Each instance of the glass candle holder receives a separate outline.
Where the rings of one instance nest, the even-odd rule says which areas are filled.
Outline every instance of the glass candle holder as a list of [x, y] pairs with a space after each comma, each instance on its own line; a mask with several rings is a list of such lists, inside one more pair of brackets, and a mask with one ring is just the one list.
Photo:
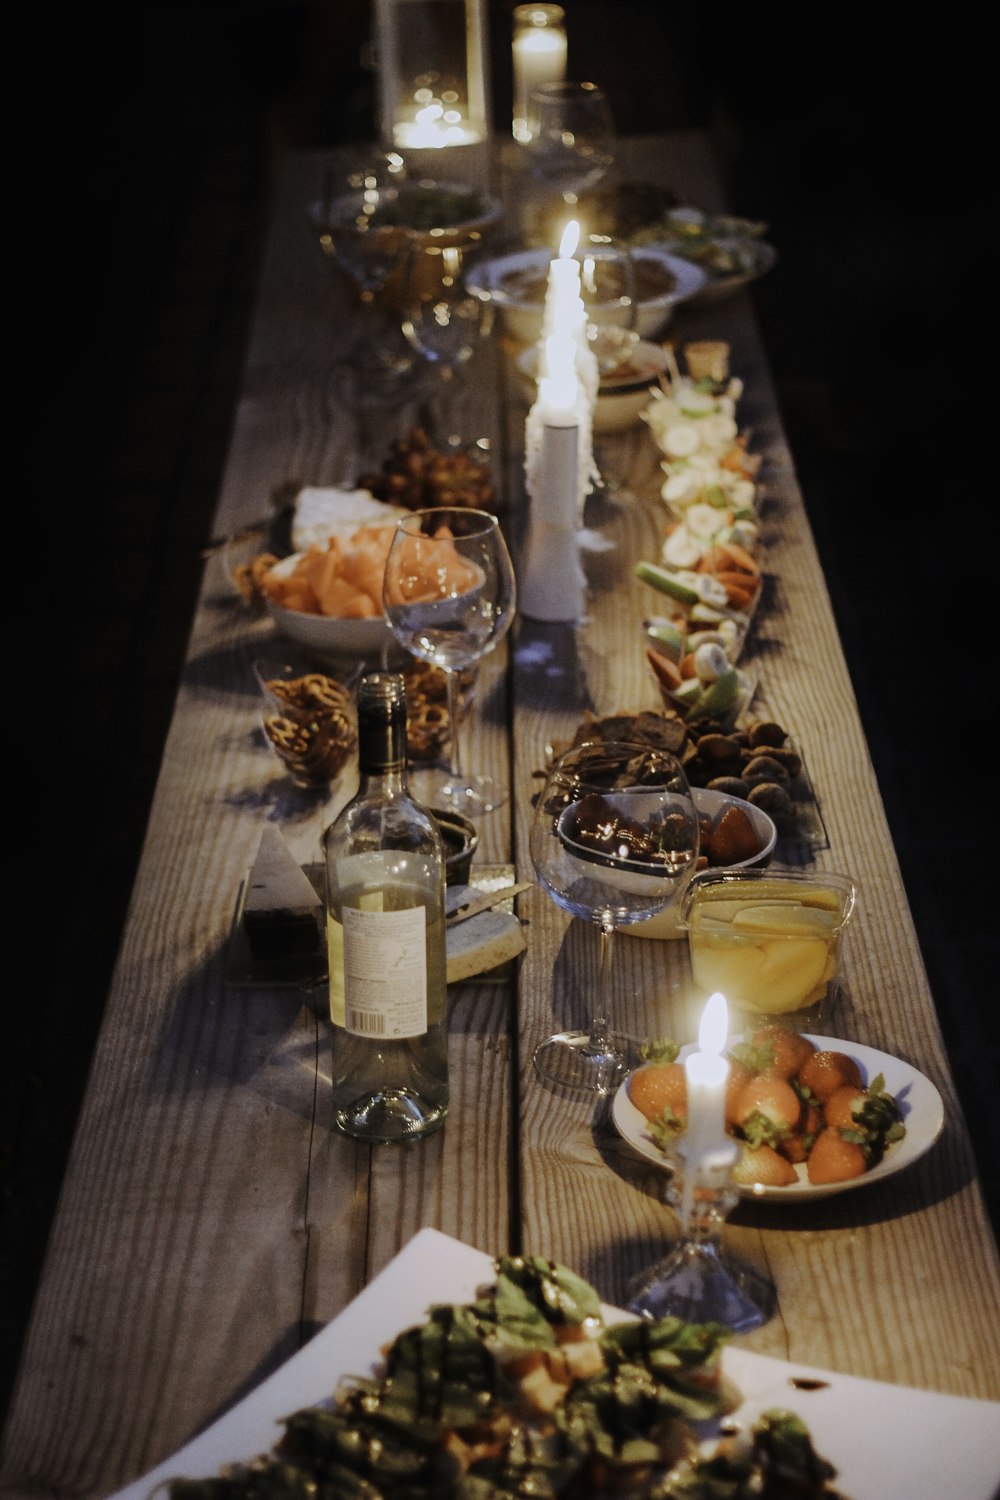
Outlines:
[[515, 6], [513, 14], [512, 60], [513, 64], [513, 110], [512, 131], [515, 138], [524, 144], [532, 139], [533, 131], [530, 103], [531, 90], [539, 84], [564, 80], [566, 74], [567, 54], [567, 38], [564, 22], [564, 9], [561, 5], [545, 3], [529, 4]]
[[489, 106], [485, 43], [484, 0], [376, 0], [375, 11], [380, 126], [384, 143], [405, 151], [471, 145], [488, 138]]

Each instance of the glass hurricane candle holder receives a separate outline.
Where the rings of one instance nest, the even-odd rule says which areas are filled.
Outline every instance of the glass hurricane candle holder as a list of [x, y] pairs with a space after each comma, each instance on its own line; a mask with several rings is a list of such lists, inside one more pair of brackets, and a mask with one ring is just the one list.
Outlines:
[[531, 140], [537, 125], [530, 103], [531, 89], [540, 84], [560, 81], [565, 78], [567, 59], [567, 41], [563, 7], [556, 4], [519, 4], [513, 11], [512, 59], [514, 88], [512, 130], [515, 140], [525, 144]]
[[767, 1322], [776, 1310], [775, 1288], [768, 1278], [732, 1256], [721, 1243], [722, 1227], [739, 1198], [732, 1175], [737, 1150], [724, 1147], [699, 1159], [691, 1172], [687, 1170], [682, 1137], [673, 1157], [674, 1172], [668, 1190], [668, 1200], [680, 1216], [682, 1234], [670, 1253], [632, 1283], [628, 1292], [628, 1311], [653, 1319], [675, 1316], [692, 1323], [717, 1322], [741, 1334]]
[[375, 11], [380, 123], [383, 141], [407, 151], [473, 145], [488, 138], [489, 107], [483, 0], [376, 0]]

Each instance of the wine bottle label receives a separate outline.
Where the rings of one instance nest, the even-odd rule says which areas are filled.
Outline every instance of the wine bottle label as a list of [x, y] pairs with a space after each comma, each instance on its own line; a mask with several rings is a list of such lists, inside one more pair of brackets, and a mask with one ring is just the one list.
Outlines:
[[397, 1040], [425, 1035], [427, 1028], [426, 912], [422, 905], [398, 911], [378, 911], [343, 908], [344, 1027], [350, 1034], [375, 1039]]

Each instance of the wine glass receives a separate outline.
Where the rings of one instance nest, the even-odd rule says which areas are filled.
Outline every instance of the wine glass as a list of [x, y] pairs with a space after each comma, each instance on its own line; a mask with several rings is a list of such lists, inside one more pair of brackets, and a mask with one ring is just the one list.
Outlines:
[[418, 246], [411, 249], [404, 263], [402, 278], [402, 331], [408, 342], [438, 381], [437, 401], [431, 403], [430, 434], [443, 444], [454, 446], [459, 440], [456, 434], [437, 431], [447, 425], [447, 404], [443, 392], [449, 391], [458, 371], [467, 364], [492, 328], [492, 303], [468, 289], [465, 277], [470, 250], [460, 245]]
[[450, 728], [450, 765], [433, 790], [434, 803], [471, 817], [494, 810], [506, 800], [507, 790], [490, 777], [468, 774], [461, 768], [459, 675], [495, 647], [507, 633], [515, 610], [516, 584], [510, 556], [496, 516], [470, 507], [436, 507], [407, 515], [398, 522], [386, 561], [383, 584], [383, 606], [386, 619], [398, 643], [414, 656], [438, 666], [446, 674]]
[[615, 930], [663, 911], [682, 891], [698, 857], [699, 821], [684, 770], [674, 755], [651, 746], [616, 740], [573, 746], [554, 761], [536, 804], [530, 836], [531, 857], [542, 888], [565, 910], [599, 926], [601, 950], [598, 989], [589, 1030], [565, 1031], [546, 1038], [534, 1051], [535, 1068], [543, 1078], [580, 1093], [608, 1094], [613, 1091], [634, 1059], [635, 1043], [612, 1031], [610, 981]]
[[538, 127], [526, 148], [530, 169], [538, 182], [557, 190], [566, 205], [576, 205], [580, 194], [599, 183], [607, 173], [614, 160], [615, 125], [608, 100], [603, 90], [591, 82], [560, 81], [540, 84], [530, 91], [531, 107]]
[[406, 175], [402, 157], [394, 152], [364, 158], [349, 167], [343, 179], [337, 179], [330, 171], [324, 178], [322, 197], [310, 205], [309, 216], [323, 252], [340, 267], [355, 287], [361, 302], [371, 305], [401, 260], [408, 246], [407, 238], [393, 222], [393, 210]]
[[581, 262], [581, 296], [585, 310], [587, 340], [597, 360], [599, 374], [602, 378], [620, 368], [639, 341], [637, 284], [634, 260], [627, 246], [617, 243], [609, 236], [593, 234], [586, 237], [577, 254]]
[[396, 221], [396, 208], [406, 175], [402, 157], [393, 152], [362, 157], [341, 178], [327, 172], [321, 197], [309, 206], [309, 218], [322, 251], [352, 284], [364, 312], [339, 360], [342, 396], [357, 409], [367, 401], [382, 403], [397, 396], [401, 380], [412, 372], [413, 356], [401, 337], [398, 320], [385, 306], [386, 287], [401, 266], [411, 243], [410, 234]]

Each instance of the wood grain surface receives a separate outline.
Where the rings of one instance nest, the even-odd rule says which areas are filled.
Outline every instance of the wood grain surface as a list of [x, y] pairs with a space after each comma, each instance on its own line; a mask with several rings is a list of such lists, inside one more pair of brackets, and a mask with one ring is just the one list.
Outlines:
[[[102, 1497], [163, 1459], [287, 1358], [371, 1279], [421, 1226], [431, 1225], [493, 1254], [519, 1248], [568, 1262], [613, 1302], [677, 1232], [660, 1173], [618, 1138], [604, 1107], [559, 1097], [535, 1078], [530, 1051], [553, 1027], [585, 1021], [596, 972], [596, 933], [561, 913], [537, 887], [518, 898], [529, 941], [514, 981], [485, 980], [453, 988], [450, 1017], [451, 1110], [445, 1130], [416, 1147], [367, 1149], [329, 1130], [329, 1035], [322, 992], [241, 988], [226, 984], [227, 939], [237, 894], [267, 819], [276, 821], [302, 864], [317, 860], [321, 831], [351, 791], [349, 776], [327, 797], [297, 791], [283, 776], [260, 732], [252, 662], [274, 631], [239, 604], [218, 557], [207, 565], [134, 895], [4, 1439], [3, 1495]], [[679, 310], [668, 333], [676, 340], [725, 337], [746, 390], [738, 413], [763, 461], [767, 589], [747, 650], [764, 706], [803, 747], [829, 839], [815, 863], [853, 875], [860, 894], [843, 953], [845, 989], [834, 1032], [902, 1057], [932, 1079], [945, 1100], [945, 1133], [927, 1156], [890, 1180], [808, 1205], [740, 1204], [725, 1229], [732, 1247], [775, 1279], [779, 1313], [745, 1342], [758, 1351], [858, 1375], [967, 1396], [999, 1398], [1000, 1270], [924, 969], [748, 293], [721, 302]], [[279, 485], [351, 482], [419, 412], [419, 400], [372, 407], [342, 351], [362, 312], [312, 239], [304, 217], [329, 155], [289, 154], [278, 174], [246, 373], [214, 529], [222, 534], [265, 512]], [[483, 664], [464, 736], [465, 761], [510, 780], [511, 800], [480, 824], [482, 860], [515, 862], [519, 879], [532, 879], [527, 837], [532, 795], [551, 745], [570, 737], [582, 714], [657, 706], [640, 644], [641, 622], [656, 600], [631, 577], [634, 559], [654, 556], [663, 518], [655, 451], [638, 433], [625, 485], [588, 515], [609, 550], [587, 554], [588, 618], [577, 628], [519, 620], [505, 645]], [[523, 438], [526, 404], [501, 338], [478, 352], [452, 408], [464, 437], [485, 442], [500, 480], [497, 510], [515, 550], [524, 527]], [[616, 951], [617, 1021], [633, 1034], [692, 1033], [702, 998], [692, 993], [684, 943], [624, 939]], [[682, 201], [723, 206], [705, 138], [689, 133], [624, 141], [624, 169], [662, 177]], [[517, 170], [509, 155], [489, 170], [517, 198]]]

